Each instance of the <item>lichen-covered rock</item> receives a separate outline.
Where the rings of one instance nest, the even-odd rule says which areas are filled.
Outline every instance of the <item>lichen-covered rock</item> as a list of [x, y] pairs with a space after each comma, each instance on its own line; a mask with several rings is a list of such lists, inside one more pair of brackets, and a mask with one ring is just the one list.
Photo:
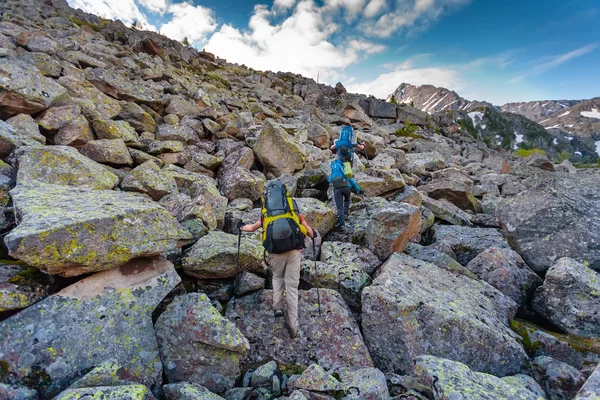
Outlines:
[[250, 350], [248, 341], [232, 322], [221, 316], [217, 310], [213, 307], [205, 294], [191, 293], [176, 298], [159, 318], [156, 323], [156, 333], [166, 376], [170, 382], [187, 381], [192, 381], [200, 384], [217, 393], [221, 393], [235, 385], [235, 380], [240, 373], [239, 365], [240, 359]]
[[178, 383], [173, 383], [162, 386], [167, 400], [224, 400], [223, 397], [213, 393], [199, 384], [194, 382], [182, 382]]
[[154, 397], [144, 385], [136, 384], [122, 386], [106, 387], [80, 388], [76, 389], [69, 389], [61, 393], [54, 398], [57, 400], [84, 400], [88, 399], [125, 400], [147, 400], [154, 399]]
[[0, 158], [5, 159], [17, 148], [33, 146], [40, 147], [41, 143], [23, 134], [18, 130], [4, 121], [0, 120]]
[[316, 364], [311, 364], [302, 374], [299, 378], [294, 381], [294, 388], [318, 392], [332, 392], [342, 390], [342, 386], [338, 380], [324, 370], [323, 368]]
[[407, 203], [415, 206], [420, 207], [423, 201], [421, 193], [413, 186], [405, 186], [401, 192], [393, 200], [397, 202]]
[[327, 234], [334, 226], [337, 220], [337, 215], [335, 210], [319, 200], [311, 198], [294, 198], [300, 212], [304, 217], [309, 226], [313, 229], [315, 229], [323, 236]]
[[253, 201], [257, 200], [261, 197], [266, 181], [265, 177], [260, 173], [256, 171], [252, 172], [246, 169], [239, 167], [234, 167], [227, 170], [219, 179], [219, 187], [222, 194], [230, 200], [233, 200], [237, 198], [247, 198]]
[[468, 366], [462, 363], [427, 355], [416, 357], [414, 369], [415, 375], [427, 381], [437, 399], [466, 399], [489, 400], [542, 400], [545, 399], [526, 389], [512, 385], [495, 376], [470, 370]]
[[102, 119], [98, 119], [91, 122], [98, 139], [122, 139], [127, 146], [138, 147], [140, 146], [139, 138], [136, 132], [128, 122]]
[[272, 387], [273, 380], [276, 376], [278, 371], [277, 362], [271, 361], [258, 367], [252, 374], [250, 378], [250, 385], [254, 388], [267, 387]]
[[43, 129], [50, 132], [56, 132], [63, 127], [78, 118], [81, 114], [81, 107], [75, 104], [71, 104], [69, 105], [54, 107], [50, 107], [37, 118], [38, 125]]
[[527, 375], [521, 374], [516, 375], [503, 377], [502, 380], [508, 384], [519, 388], [523, 388], [531, 392], [540, 398], [546, 398], [544, 390], [535, 380], [535, 379]]
[[236, 300], [234, 307], [231, 301], [227, 307], [226, 316], [235, 323], [250, 343], [250, 352], [242, 362], [242, 366], [251, 366], [274, 360], [279, 364], [294, 369], [300, 366], [307, 367], [311, 364], [316, 363], [324, 368], [351, 367], [372, 367], [371, 358], [363, 342], [360, 330], [346, 304], [337, 292], [327, 289], [320, 290], [320, 299], [322, 313], [319, 317], [316, 289], [305, 291], [299, 291], [299, 336], [295, 339], [291, 339], [284, 325], [283, 319], [274, 319], [272, 305], [272, 291], [266, 290], [260, 291]]
[[156, 123], [152, 116], [140, 106], [133, 102], [123, 102], [121, 111], [118, 115], [119, 118], [129, 123], [138, 133], [147, 132], [153, 133], [156, 132]]
[[183, 240], [189, 239], [189, 234], [180, 227], [172, 216], [159, 205], [138, 195], [112, 191], [95, 191], [64, 186], [41, 184], [37, 186], [19, 186], [10, 192], [21, 223], [4, 238], [10, 255], [51, 274], [73, 276], [117, 267], [134, 258], [157, 255], [180, 246]]
[[366, 171], [368, 173], [361, 172], [355, 175], [354, 178], [359, 187], [364, 191], [367, 196], [372, 197], [384, 195], [404, 187], [405, 183], [401, 173], [399, 171], [391, 170], [375, 170], [371, 169]]
[[424, 246], [414, 243], [408, 243], [403, 252], [414, 258], [431, 263], [456, 274], [461, 274], [476, 279], [476, 276], [450, 256], [430, 246]]
[[114, 359], [110, 359], [101, 363], [70, 386], [69, 389], [73, 389], [101, 387], [123, 386], [133, 383], [126, 378], [126, 370], [122, 368], [118, 361]]
[[355, 310], [359, 310], [361, 294], [363, 288], [371, 284], [371, 280], [370, 276], [359, 268], [355, 266], [333, 263], [335, 264], [329, 264], [321, 262], [317, 262], [316, 269], [313, 261], [303, 261], [301, 268], [301, 279], [309, 284], [323, 288], [333, 289], [339, 292], [350, 307]]
[[380, 274], [371, 285], [363, 290], [362, 301], [362, 325], [366, 343], [377, 367], [386, 372], [409, 371], [412, 360], [418, 355], [429, 354], [465, 363], [474, 370], [501, 376], [518, 373], [527, 358], [525, 351], [517, 340], [517, 335], [509, 329], [509, 323], [516, 311], [516, 304], [489, 285], [461, 275], [456, 275], [429, 263], [414, 259], [402, 254], [395, 254], [380, 268]]
[[120, 267], [90, 276], [41, 301], [0, 323], [0, 358], [7, 367], [6, 382], [13, 383], [23, 382], [38, 391], [42, 398], [51, 398], [70, 385], [78, 377], [106, 360], [114, 359], [121, 365], [128, 380], [140, 383], [152, 389], [158, 389], [162, 379], [162, 368], [151, 316], [154, 310], [162, 300], [180, 281], [171, 263], [163, 259], [145, 259], [133, 261]]
[[203, 237], [191, 248], [186, 253], [183, 260], [183, 269], [186, 274], [202, 279], [214, 279], [235, 277], [243, 271], [258, 273], [264, 273], [262, 264], [264, 251], [260, 242], [242, 238], [238, 261], [238, 236], [217, 231], [214, 231]]
[[91, 120], [98, 119], [111, 119], [118, 115], [121, 111], [121, 107], [118, 101], [109, 97], [97, 89], [88, 81], [78, 79], [72, 76], [63, 76], [57, 81], [60, 85], [67, 89], [70, 96], [69, 102], [77, 104], [81, 107], [82, 113]]
[[67, 90], [50, 78], [42, 76], [38, 69], [31, 65], [15, 58], [0, 58], [0, 116], [6, 117], [22, 113], [27, 114], [35, 114], [55, 104], [66, 96]]
[[17, 310], [26, 308], [48, 296], [55, 285], [54, 279], [34, 268], [13, 264], [0, 264], [0, 312]]
[[514, 244], [516, 250], [534, 271], [539, 272], [547, 270], [560, 258], [569, 257], [588, 265], [593, 269], [600, 269], [600, 215], [597, 211], [600, 207], [600, 179], [598, 173], [584, 172], [575, 175], [545, 172], [541, 171], [522, 182], [526, 189], [515, 196], [504, 199], [498, 208], [497, 215], [505, 232]]
[[162, 141], [176, 141], [181, 142], [184, 144], [196, 144], [199, 140], [198, 136], [194, 130], [188, 126], [182, 125], [173, 126], [169, 125], [160, 125], [156, 133], [156, 139]]
[[111, 190], [119, 183], [119, 177], [107, 170], [103, 166], [84, 156], [71, 147], [63, 146], [46, 146], [44, 147], [32, 147], [25, 149], [19, 157], [19, 165], [17, 179], [18, 184], [29, 184], [35, 180], [43, 183], [67, 186], [85, 186], [97, 190]]
[[467, 213], [448, 201], [444, 200], [436, 200], [426, 196], [422, 196], [422, 205], [429, 210], [439, 219], [454, 225], [471, 226], [473, 217], [472, 215]]
[[298, 143], [294, 141], [293, 137], [273, 121], [269, 119], [264, 122], [263, 128], [253, 149], [257, 158], [267, 170], [278, 176], [284, 174], [291, 174], [303, 168], [307, 158], [306, 154], [302, 146]]
[[264, 289], [265, 285], [265, 279], [259, 276], [249, 272], [244, 271], [237, 277], [234, 286], [236, 296], [240, 297], [255, 291], [259, 290]]
[[484, 280], [515, 301], [520, 307], [524, 307], [535, 289], [542, 284], [542, 280], [528, 267], [519, 254], [509, 248], [500, 248], [492, 247], [482, 252], [467, 264], [466, 268], [473, 273], [480, 279]]
[[150, 160], [130, 171], [123, 180], [121, 184], [121, 188], [126, 191], [131, 191], [148, 194], [153, 200], [158, 201], [165, 196], [172, 193], [177, 193], [177, 186], [175, 180], [170, 176], [164, 173], [163, 171], [154, 161]]
[[532, 369], [533, 375], [536, 380], [544, 389], [549, 400], [566, 400], [573, 399], [579, 390], [585, 382], [585, 378], [580, 371], [569, 365], [561, 362], [550, 357], [542, 356], [538, 356], [532, 362]]
[[160, 94], [155, 88], [144, 81], [139, 80], [133, 81], [118, 69], [112, 69], [94, 68], [86, 71], [86, 78], [91, 83], [100, 91], [116, 99], [130, 101], [134, 101], [146, 104], [158, 103], [160, 100]]
[[56, 58], [45, 53], [39, 52], [23, 52], [17, 56], [21, 60], [36, 67], [42, 75], [48, 77], [57, 78], [61, 75], [62, 67], [60, 63]]
[[575, 397], [574, 400], [598, 400], [600, 397], [600, 364], [590, 376]]
[[463, 210], [477, 211], [477, 201], [471, 192], [472, 184], [470, 185], [466, 183], [454, 180], [439, 180], [435, 180], [423, 186], [419, 186], [418, 190], [422, 193], [426, 194], [430, 198], [438, 200], [443, 199], [453, 204]]
[[149, 144], [147, 148], [148, 153], [151, 154], [178, 153], [184, 151], [184, 144], [180, 141], [166, 140], [164, 141], [154, 141]]
[[102, 139], [88, 142], [81, 148], [81, 153], [91, 159], [100, 163], [121, 166], [129, 166], [133, 164], [133, 160], [126, 147], [125, 142], [121, 139]]
[[489, 228], [476, 228], [460, 226], [439, 225], [432, 228], [434, 231], [434, 241], [432, 247], [447, 254], [456, 260], [462, 265], [465, 266], [480, 253], [492, 247], [501, 248], [509, 248], [507, 241], [497, 229]]
[[443, 155], [435, 151], [425, 153], [412, 153], [406, 154], [406, 158], [409, 163], [401, 168], [401, 171], [409, 174], [424, 175], [429, 171], [434, 171], [444, 169], [447, 167]]
[[80, 147], [95, 139], [89, 123], [85, 116], [81, 115], [79, 117], [62, 127], [54, 137], [54, 145], [63, 145], [76, 147]]
[[594, 337], [600, 335], [600, 274], [571, 258], [562, 258], [553, 266], [547, 272], [544, 283], [536, 291], [533, 298], [532, 305], [536, 311], [562, 329], [569, 333], [585, 336]]
[[201, 194], [192, 199], [188, 195], [179, 193], [165, 196], [160, 200], [160, 204], [166, 208], [178, 221], [182, 223], [188, 221], [199, 219], [204, 223], [209, 230], [213, 230], [217, 228], [217, 221], [215, 212], [210, 202], [205, 199]]
[[16, 129], [18, 135], [22, 136], [26, 136], [42, 144], [46, 144], [46, 139], [40, 132], [39, 127], [35, 120], [29, 115], [25, 114], [19, 114], [5, 121]]
[[320, 260], [325, 263], [333, 265], [338, 264], [347, 265], [358, 268], [360, 270], [370, 275], [381, 265], [381, 260], [369, 250], [363, 247], [349, 243], [330, 241], [325, 241], [321, 247], [321, 251]]
[[36, 391], [25, 387], [11, 386], [6, 384], [0, 383], [0, 398], [10, 400], [38, 400], [38, 395]]
[[367, 247], [381, 260], [386, 260], [393, 252], [402, 252], [408, 242], [416, 237], [420, 234], [421, 226], [421, 217], [419, 209], [417, 207], [404, 203], [388, 203], [384, 206], [371, 211], [370, 219], [366, 227], [365, 236]]
[[385, 375], [379, 370], [375, 368], [362, 368], [358, 369], [346, 368], [341, 368], [336, 371], [339, 376], [339, 379], [346, 393], [344, 399], [351, 400], [357, 400], [361, 399], [368, 400], [387, 400], [390, 398]]

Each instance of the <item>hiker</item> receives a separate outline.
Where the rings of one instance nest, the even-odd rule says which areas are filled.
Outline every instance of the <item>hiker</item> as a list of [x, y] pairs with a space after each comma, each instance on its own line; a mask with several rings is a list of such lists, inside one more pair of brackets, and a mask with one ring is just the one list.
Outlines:
[[331, 173], [328, 178], [328, 182], [333, 186], [334, 192], [334, 198], [337, 210], [338, 228], [343, 230], [345, 226], [345, 219], [347, 219], [349, 215], [349, 209], [351, 196], [351, 192], [354, 192], [358, 194], [364, 193], [352, 177], [352, 170], [350, 162], [337, 159], [331, 162]]
[[333, 152], [336, 152], [340, 160], [350, 162], [350, 165], [353, 166], [353, 150], [356, 146], [359, 150], [364, 150], [364, 145], [357, 142], [357, 136], [354, 135], [352, 127], [348, 125], [343, 126], [340, 132], [340, 136], [329, 149]]
[[300, 252], [304, 247], [304, 241], [306, 234], [313, 239], [315, 234], [300, 212], [296, 203], [287, 193], [287, 187], [281, 182], [277, 180], [267, 183], [261, 200], [263, 205], [260, 219], [256, 223], [239, 226], [240, 230], [246, 232], [253, 232], [262, 227], [263, 231], [262, 236], [264, 251], [270, 255], [265, 258], [273, 273], [273, 305], [275, 317], [282, 317], [284, 305], [283, 297], [285, 288], [286, 320], [287, 328], [291, 338], [297, 337], [298, 325], [298, 288], [300, 276]]

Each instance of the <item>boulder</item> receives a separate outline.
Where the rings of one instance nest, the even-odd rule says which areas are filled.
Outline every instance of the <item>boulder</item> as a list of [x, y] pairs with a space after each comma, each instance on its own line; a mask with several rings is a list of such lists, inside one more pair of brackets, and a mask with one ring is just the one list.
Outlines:
[[562, 162], [555, 167], [556, 171], [559, 172], [567, 173], [572, 174], [576, 174], [577, 170], [575, 166], [567, 159]]
[[0, 120], [0, 158], [5, 159], [17, 148], [32, 146], [39, 147], [41, 143], [22, 134], [12, 126], [5, 122]]
[[396, 119], [397, 115], [396, 104], [390, 102], [386, 102], [375, 98], [371, 98], [369, 102], [368, 112], [371, 117], [378, 118]]
[[57, 78], [61, 75], [62, 67], [60, 63], [57, 59], [53, 57], [48, 54], [39, 52], [23, 52], [17, 56], [21, 60], [36, 67], [43, 76], [54, 78]]
[[600, 364], [594, 371], [577, 394], [573, 400], [597, 400], [600, 395]]
[[89, 372], [69, 386], [69, 389], [91, 388], [105, 386], [103, 387], [122, 386], [130, 384], [134, 382], [128, 380], [127, 376], [127, 372], [119, 363], [116, 359], [109, 359], [96, 366]]
[[320, 290], [320, 298], [322, 313], [319, 317], [316, 289], [305, 291], [299, 291], [299, 336], [295, 339], [291, 339], [284, 325], [283, 319], [274, 319], [272, 307], [272, 291], [266, 290], [260, 291], [236, 300], [235, 306], [230, 302], [227, 307], [226, 316], [235, 323], [250, 342], [250, 352], [242, 362], [242, 366], [258, 365], [274, 359], [278, 364], [295, 369], [300, 366], [305, 367], [315, 363], [327, 369], [342, 367], [372, 367], [371, 358], [363, 342], [359, 328], [342, 298], [336, 291], [326, 289]]
[[476, 228], [460, 226], [438, 225], [433, 228], [434, 232], [433, 238], [434, 240], [432, 247], [449, 255], [465, 267], [474, 257], [491, 247], [504, 248], [511, 248], [502, 235], [497, 229], [491, 228]]
[[133, 160], [135, 166], [141, 165], [148, 161], [154, 161], [158, 166], [162, 168], [164, 164], [160, 158], [155, 157], [140, 150], [129, 148], [129, 152]]
[[521, 307], [525, 306], [536, 288], [542, 284], [542, 280], [528, 267], [519, 254], [509, 248], [497, 248], [493, 247], [484, 251], [478, 255], [466, 265], [466, 268], [478, 277], [493, 286], [505, 295], [510, 298]]
[[57, 81], [60, 85], [67, 89], [70, 97], [69, 102], [77, 104], [81, 107], [82, 112], [89, 120], [100, 119], [111, 119], [118, 115], [121, 111], [121, 107], [118, 101], [109, 97], [97, 89], [88, 81], [78, 79], [72, 76], [63, 76]]
[[360, 310], [360, 301], [362, 290], [367, 286], [371, 284], [371, 280], [370, 276], [359, 268], [355, 266], [340, 264], [329, 264], [318, 261], [316, 267], [313, 261], [307, 261], [302, 262], [301, 271], [301, 280], [308, 283], [314, 287], [333, 289], [340, 293], [350, 308], [354, 310]]
[[13, 386], [1, 383], [0, 384], [0, 398], [4, 399], [17, 400], [38, 400], [38, 395], [36, 391], [25, 387]]
[[400, 202], [410, 204], [418, 207], [422, 206], [423, 198], [420, 192], [413, 186], [405, 186], [403, 189], [394, 199], [395, 202]]
[[265, 288], [266, 280], [259, 276], [249, 272], [242, 272], [235, 280], [234, 288], [236, 296], [240, 297], [245, 295]]
[[444, 156], [438, 152], [434, 151], [426, 153], [410, 153], [406, 154], [406, 158], [409, 163], [401, 168], [401, 171], [408, 174], [424, 175], [428, 172], [444, 169], [446, 168], [446, 164]]
[[402, 174], [398, 171], [390, 170], [379, 170], [369, 169], [365, 173], [361, 172], [356, 174], [354, 178], [359, 187], [364, 191], [366, 196], [370, 197], [374, 197], [387, 194], [396, 190], [403, 188], [405, 184]]
[[177, 141], [166, 140], [164, 141], [152, 141], [147, 147], [147, 152], [150, 154], [176, 153], [180, 153], [184, 150], [184, 146], [183, 142]]
[[26, 308], [49, 296], [56, 285], [54, 279], [50, 276], [44, 274], [35, 268], [12, 264], [0, 264], [0, 313], [7, 311], [12, 311]]
[[132, 80], [118, 69], [112, 69], [95, 68], [86, 70], [86, 79], [100, 91], [116, 99], [128, 101], [133, 101], [145, 104], [152, 104], [160, 102], [160, 94], [156, 88], [140, 80], [136, 81]]
[[133, 160], [130, 155], [124, 141], [121, 139], [104, 139], [100, 140], [88, 141], [81, 149], [81, 153], [91, 159], [98, 162], [113, 165], [122, 166], [124, 165], [129, 166], [133, 164]]
[[523, 389], [523, 388], [531, 392], [541, 399], [545, 399], [545, 393], [543, 388], [530, 376], [522, 374], [516, 374], [518, 375], [509, 376], [501, 378], [504, 382], [512, 386]]
[[36, 389], [42, 398], [52, 398], [71, 384], [75, 379], [106, 360], [113, 359], [121, 365], [128, 380], [140, 383], [154, 390], [159, 388], [162, 380], [162, 366], [151, 317], [153, 311], [163, 299], [181, 280], [170, 263], [162, 258], [136, 260], [117, 268], [90, 276], [41, 301], [0, 323], [0, 357], [7, 367], [8, 375], [4, 379], [11, 383], [26, 382], [29, 387]]
[[467, 213], [448, 201], [444, 200], [436, 200], [426, 196], [422, 196], [422, 205], [430, 211], [436, 218], [454, 225], [468, 226], [472, 225], [473, 216]]
[[121, 184], [121, 188], [126, 191], [130, 191], [142, 193], [149, 195], [154, 201], [158, 201], [168, 194], [177, 193], [177, 186], [175, 180], [170, 176], [164, 173], [158, 165], [152, 160], [150, 160], [132, 170], [126, 175]]
[[311, 364], [302, 374], [299, 378], [295, 380], [293, 386], [297, 389], [319, 392], [330, 392], [339, 391], [343, 389], [339, 381], [329, 374], [323, 368], [316, 364]]
[[277, 176], [284, 174], [291, 174], [303, 168], [307, 158], [304, 148], [298, 143], [294, 141], [293, 137], [272, 120], [268, 119], [263, 125], [263, 128], [253, 149], [257, 158], [266, 169]]
[[152, 116], [140, 106], [133, 102], [122, 102], [121, 104], [122, 108], [118, 116], [121, 119], [127, 122], [139, 133], [145, 132], [156, 133], [156, 123]]
[[405, 253], [413, 258], [431, 263], [437, 265], [437, 266], [455, 274], [460, 274], [474, 279], [478, 279], [475, 275], [447, 254], [436, 249], [431, 246], [424, 246], [414, 243], [408, 243], [404, 250]]
[[592, 337], [600, 335], [600, 278], [599, 273], [572, 259], [562, 258], [553, 266], [547, 272], [543, 285], [536, 289], [531, 306], [543, 316], [568, 333]]
[[535, 272], [547, 271], [561, 257], [570, 257], [582, 263], [586, 263], [593, 269], [600, 269], [600, 215], [597, 211], [600, 207], [600, 174], [583, 171], [575, 175], [545, 172], [541, 171], [522, 182], [526, 189], [512, 197], [503, 199], [498, 209], [497, 214], [504, 231], [514, 245], [515, 249]]
[[322, 236], [327, 234], [334, 226], [337, 220], [337, 214], [335, 210], [319, 200], [312, 198], [296, 198], [295, 200], [300, 212], [304, 217], [309, 226], [313, 229], [316, 229]]
[[24, 114], [19, 114], [7, 120], [5, 122], [14, 127], [18, 136], [25, 136], [38, 142], [42, 144], [46, 144], [46, 139], [40, 132], [39, 127], [37, 123], [30, 115]]
[[194, 102], [189, 100], [182, 96], [171, 96], [168, 105], [164, 111], [169, 114], [174, 114], [181, 118], [188, 116], [198, 116], [201, 114], [201, 110], [199, 106]]
[[166, 125], [160, 125], [156, 134], [156, 139], [162, 141], [177, 141], [181, 142], [185, 144], [196, 144], [199, 140], [198, 136], [195, 131], [191, 128], [187, 126], [181, 125], [173, 126], [164, 124]]
[[97, 387], [87, 388], [69, 389], [61, 393], [53, 399], [60, 400], [81, 400], [93, 398], [106, 399], [135, 400], [147, 400], [154, 399], [154, 397], [145, 385], [138, 384], [133, 384], [129, 385], [108, 387]]
[[230, 200], [233, 200], [237, 198], [247, 198], [253, 201], [258, 200], [262, 195], [266, 180], [264, 176], [257, 171], [252, 172], [241, 167], [234, 167], [227, 170], [219, 179], [219, 187], [222, 194]]
[[138, 135], [128, 122], [124, 121], [107, 120], [103, 119], [98, 119], [91, 122], [98, 139], [122, 139], [127, 146], [137, 147], [141, 146]]
[[54, 137], [54, 145], [63, 145], [67, 146], [80, 147], [95, 139], [89, 123], [85, 116], [81, 115], [79, 117], [62, 127]]
[[69, 276], [115, 268], [135, 258], [157, 255], [180, 246], [191, 236], [180, 227], [172, 216], [158, 204], [137, 195], [107, 190], [103, 191], [55, 185], [40, 184], [36, 186], [19, 186], [10, 192], [21, 223], [3, 239], [10, 255], [48, 273]]
[[95, 190], [111, 190], [119, 183], [119, 178], [94, 161], [82, 155], [71, 147], [63, 146], [46, 146], [42, 147], [32, 147], [25, 149], [19, 157], [19, 167], [16, 181], [20, 184], [30, 184], [33, 180], [49, 184], [68, 186], [85, 186]]
[[434, 393], [436, 399], [466, 399], [489, 400], [512, 400], [516, 399], [527, 400], [543, 400], [543, 398], [524, 388], [515, 386], [495, 376], [473, 371], [463, 363], [427, 355], [417, 357], [414, 368], [415, 375], [425, 381]]
[[48, 132], [56, 132], [66, 125], [77, 119], [81, 114], [81, 107], [75, 104], [70, 104], [70, 105], [55, 107], [50, 107], [37, 118], [38, 126]]
[[362, 126], [373, 126], [374, 122], [367, 114], [364, 110], [358, 103], [358, 101], [356, 101], [351, 104], [346, 105], [342, 111], [342, 117], [347, 119], [351, 122], [360, 124]]
[[325, 241], [321, 247], [320, 260], [324, 263], [334, 265], [346, 265], [357, 268], [362, 271], [370, 275], [381, 265], [381, 262], [376, 255], [366, 248], [349, 243], [330, 241]]
[[516, 304], [488, 284], [460, 275], [453, 274], [432, 264], [395, 253], [380, 269], [380, 273], [371, 286], [364, 289], [362, 296], [362, 327], [366, 342], [376, 366], [385, 372], [408, 372], [413, 359], [421, 354], [429, 354], [464, 363], [474, 370], [501, 376], [518, 373], [527, 359], [525, 351], [517, 340], [517, 336], [508, 326], [516, 311]]
[[545, 356], [538, 356], [532, 362], [532, 369], [533, 375], [537, 382], [543, 387], [547, 397], [550, 400], [566, 400], [573, 399], [579, 390], [585, 382], [585, 378], [581, 372], [569, 365]]
[[387, 203], [385, 206], [372, 210], [369, 221], [366, 226], [365, 235], [367, 247], [382, 261], [386, 259], [394, 252], [402, 252], [409, 241], [420, 235], [421, 223], [421, 216], [418, 208], [408, 204], [402, 203]]
[[263, 274], [264, 272], [262, 265], [264, 250], [260, 242], [252, 240], [245, 240], [242, 237], [238, 261], [238, 236], [217, 231], [214, 231], [203, 237], [187, 251], [183, 259], [183, 268], [185, 273], [200, 279], [209, 279], [232, 278], [244, 271]]
[[156, 335], [167, 378], [170, 382], [191, 381], [202, 385], [215, 392], [220, 393], [235, 386], [235, 381], [240, 373], [239, 364], [240, 360], [249, 350], [249, 342], [236, 327], [234, 323], [223, 317], [219, 313], [211, 304], [207, 296], [201, 293], [191, 293], [176, 298], [159, 317], [156, 323]]
[[160, 204], [164, 207], [180, 222], [191, 221], [200, 219], [208, 229], [213, 230], [217, 228], [217, 217], [211, 203], [202, 195], [199, 195], [192, 199], [192, 198], [185, 194], [180, 193], [178, 194], [166, 195], [160, 200]]
[[67, 90], [50, 78], [42, 76], [38, 69], [31, 65], [15, 58], [0, 58], [0, 116], [4, 118], [22, 113], [31, 115], [42, 111], [55, 104], [66, 97]]
[[277, 376], [278, 372], [278, 367], [276, 362], [272, 361], [267, 363], [260, 366], [252, 372], [250, 379], [250, 386], [254, 388], [266, 387], [267, 388], [272, 387], [274, 380]]
[[390, 398], [385, 375], [379, 370], [375, 368], [362, 368], [358, 369], [346, 368], [341, 368], [336, 371], [339, 376], [339, 379], [346, 393], [345, 399], [352, 400], [357, 400], [361, 399], [368, 400], [387, 400]]
[[215, 394], [199, 384], [194, 382], [181, 382], [177, 383], [173, 383], [162, 386], [167, 400], [224, 400], [222, 397]]
[[443, 199], [453, 204], [463, 210], [469, 210], [475, 212], [477, 209], [477, 201], [471, 192], [472, 186], [462, 182], [454, 180], [435, 180], [423, 186], [419, 186], [418, 190], [422, 193], [433, 199], [439, 200]]
[[544, 155], [537, 153], [535, 153], [526, 159], [525, 165], [529, 167], [533, 167], [541, 169], [546, 171], [555, 172], [555, 167], [553, 163]]

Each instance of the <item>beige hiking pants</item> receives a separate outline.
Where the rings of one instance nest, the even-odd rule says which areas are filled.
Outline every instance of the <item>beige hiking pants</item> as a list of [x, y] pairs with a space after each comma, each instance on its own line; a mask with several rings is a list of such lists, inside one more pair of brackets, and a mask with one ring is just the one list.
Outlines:
[[285, 301], [287, 308], [286, 316], [289, 327], [295, 331], [298, 329], [298, 288], [300, 276], [300, 251], [294, 250], [281, 254], [270, 254], [269, 259], [269, 265], [271, 266], [273, 274], [273, 305], [274, 309], [284, 309], [283, 297], [285, 288]]

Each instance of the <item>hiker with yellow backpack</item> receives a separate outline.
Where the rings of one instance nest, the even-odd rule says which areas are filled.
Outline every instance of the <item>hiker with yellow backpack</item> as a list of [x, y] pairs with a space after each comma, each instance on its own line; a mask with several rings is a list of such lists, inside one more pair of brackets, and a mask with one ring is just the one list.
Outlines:
[[261, 199], [263, 205], [260, 219], [253, 224], [237, 225], [241, 232], [253, 232], [262, 227], [263, 228], [262, 239], [265, 252], [269, 254], [265, 259], [272, 270], [273, 276], [273, 297], [274, 317], [284, 317], [284, 289], [286, 310], [285, 314], [288, 331], [292, 339], [297, 336], [298, 328], [298, 291], [301, 263], [300, 252], [304, 247], [305, 235], [314, 239], [315, 234], [300, 212], [296, 203], [288, 193], [285, 185], [277, 180], [268, 183], [265, 186], [263, 195]]

